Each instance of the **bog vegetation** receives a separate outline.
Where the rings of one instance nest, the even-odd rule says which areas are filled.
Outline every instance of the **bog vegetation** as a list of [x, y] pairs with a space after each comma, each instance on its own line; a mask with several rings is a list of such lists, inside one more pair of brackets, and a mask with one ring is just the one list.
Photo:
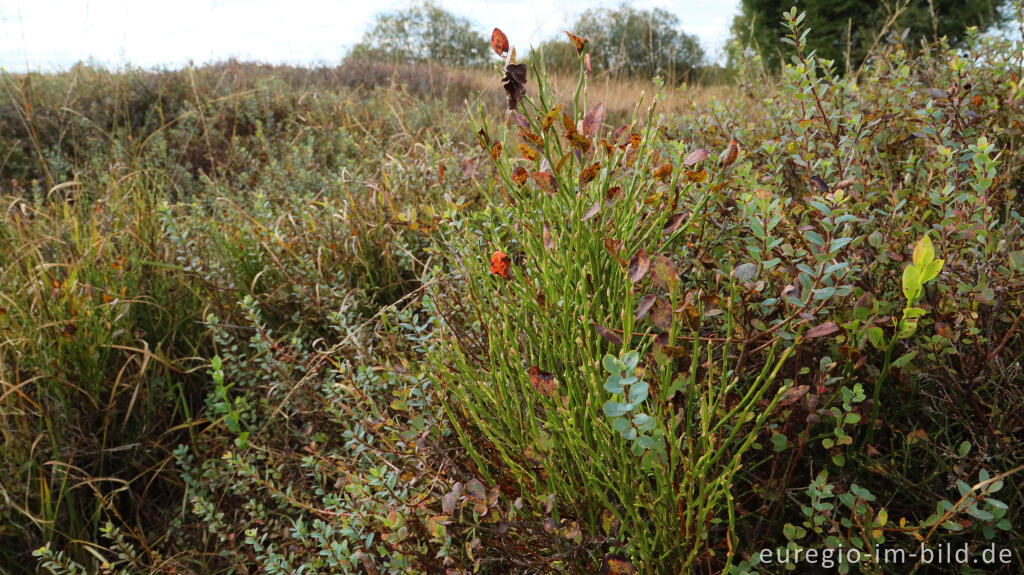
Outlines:
[[[785, 65], [773, 76], [754, 53], [739, 61], [734, 85], [710, 93], [659, 81], [624, 108], [599, 98], [608, 45], [569, 33], [563, 41], [575, 62], [575, 81], [554, 80], [540, 56], [517, 62], [512, 39], [494, 30], [484, 91], [478, 73], [412, 63], [385, 65], [353, 60], [338, 68], [309, 70], [233, 63], [160, 72], [79, 67], [57, 75], [4, 75], [0, 130], [0, 570], [12, 573], [778, 573], [806, 568], [765, 560], [760, 550], [790, 549], [832, 557], [836, 572], [884, 573], [894, 569], [871, 560], [877, 549], [966, 546], [976, 558], [992, 547], [999, 562], [958, 572], [1017, 573], [1024, 562], [1019, 479], [1024, 459], [1024, 255], [1022, 206], [1023, 38], [967, 34], [961, 49], [939, 41], [911, 46], [901, 34], [879, 43], [860, 71], [849, 73], [810, 50], [803, 14], [784, 13]], [[898, 572], [949, 572], [910, 560]]]

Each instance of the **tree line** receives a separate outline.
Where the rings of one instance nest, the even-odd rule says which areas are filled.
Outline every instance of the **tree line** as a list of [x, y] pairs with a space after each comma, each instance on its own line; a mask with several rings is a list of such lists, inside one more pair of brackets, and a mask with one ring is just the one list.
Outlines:
[[[812, 30], [806, 43], [819, 57], [838, 62], [840, 70], [859, 65], [879, 42], [894, 38], [913, 44], [945, 38], [953, 46], [963, 43], [971, 26], [983, 31], [1010, 19], [1008, 0], [760, 0], [741, 0], [739, 14], [734, 18], [728, 52], [729, 65], [756, 52], [769, 70], [777, 70], [781, 64], [783, 26], [780, 15], [794, 5], [806, 15], [806, 26]], [[655, 77], [678, 81], [712, 65], [696, 37], [683, 31], [680, 17], [662, 8], [638, 9], [623, 3], [617, 8], [590, 8], [581, 13], [568, 30], [587, 37], [599, 48], [592, 51], [593, 70], [619, 77]], [[470, 21], [447, 10], [430, 0], [409, 8], [378, 14], [360, 42], [353, 47], [350, 57], [400, 63], [438, 62], [457, 67], [484, 66], [490, 59], [489, 38]], [[542, 42], [539, 48], [550, 70], [576, 70], [578, 54], [564, 38], [557, 37]]]

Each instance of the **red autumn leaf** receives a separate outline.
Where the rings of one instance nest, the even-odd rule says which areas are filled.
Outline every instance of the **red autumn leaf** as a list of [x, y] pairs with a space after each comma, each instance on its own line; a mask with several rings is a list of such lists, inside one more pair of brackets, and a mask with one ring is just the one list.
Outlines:
[[555, 193], [557, 190], [557, 181], [553, 175], [547, 172], [537, 171], [531, 174], [533, 179], [541, 189], [549, 193]]
[[603, 103], [599, 103], [593, 107], [584, 115], [581, 130], [584, 136], [591, 137], [595, 135], [602, 124], [604, 120], [605, 108]]
[[685, 166], [691, 166], [701, 162], [710, 156], [710, 151], [704, 148], [699, 148], [689, 153], [684, 159], [682, 164]]
[[507, 37], [499, 28], [494, 28], [491, 38], [491, 47], [497, 55], [502, 56], [509, 51], [509, 42]]
[[635, 314], [635, 319], [640, 320], [647, 316], [648, 313], [656, 301], [657, 296], [653, 294], [649, 294], [642, 297], [639, 302]]
[[619, 200], [622, 196], [622, 192], [621, 187], [617, 186], [610, 186], [606, 192], [605, 197], [606, 203], [613, 204]]
[[551, 397], [554, 396], [557, 390], [557, 382], [553, 374], [541, 370], [537, 365], [533, 365], [529, 370], [529, 376], [530, 382], [534, 389], [543, 395]]
[[491, 274], [498, 275], [506, 279], [509, 279], [509, 273], [510, 259], [504, 252], [499, 250], [493, 253], [490, 260], [491, 266]]
[[635, 283], [641, 280], [648, 272], [650, 265], [650, 260], [646, 251], [641, 249], [630, 259], [628, 267], [628, 274], [631, 282]]
[[834, 322], [830, 321], [810, 328], [804, 335], [808, 338], [816, 338], [831, 335], [838, 332], [839, 328]]

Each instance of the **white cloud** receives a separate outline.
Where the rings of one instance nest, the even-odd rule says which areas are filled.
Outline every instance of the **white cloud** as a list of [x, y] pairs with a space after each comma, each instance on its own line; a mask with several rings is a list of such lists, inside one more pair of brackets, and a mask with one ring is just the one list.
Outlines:
[[[10, 71], [42, 70], [66, 68], [80, 60], [93, 60], [108, 65], [181, 66], [190, 60], [201, 63], [233, 57], [276, 63], [336, 63], [360, 39], [376, 14], [411, 5], [409, 0], [360, 1], [346, 0], [182, 0], [173, 4], [143, 0], [6, 0], [0, 7], [0, 65]], [[470, 19], [483, 33], [500, 26], [521, 52], [562, 32], [585, 8], [618, 6], [616, 0], [439, 0], [439, 4], [456, 14]], [[678, 15], [685, 31], [699, 37], [706, 50], [713, 55], [724, 43], [739, 0], [690, 0], [683, 2], [638, 0], [629, 4], [638, 8], [661, 7]]]

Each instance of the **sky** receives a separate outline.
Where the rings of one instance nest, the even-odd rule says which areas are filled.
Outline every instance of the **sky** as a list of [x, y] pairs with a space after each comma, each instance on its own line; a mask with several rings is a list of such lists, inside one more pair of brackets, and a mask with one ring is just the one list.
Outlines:
[[[63, 70], [82, 60], [115, 68], [130, 64], [137, 67], [182, 67], [190, 61], [200, 64], [231, 58], [289, 64], [337, 64], [370, 26], [375, 14], [410, 6], [410, 0], [180, 0], [174, 2], [147, 0], [0, 0], [0, 66], [10, 72]], [[578, 14], [589, 8], [619, 6], [621, 0], [437, 0], [438, 4], [457, 15], [467, 17], [488, 39], [492, 28], [500, 26], [520, 53], [570, 27]], [[637, 0], [623, 2], [640, 9], [663, 8], [677, 15], [685, 32], [695, 35], [712, 58], [723, 48], [740, 0]]]

